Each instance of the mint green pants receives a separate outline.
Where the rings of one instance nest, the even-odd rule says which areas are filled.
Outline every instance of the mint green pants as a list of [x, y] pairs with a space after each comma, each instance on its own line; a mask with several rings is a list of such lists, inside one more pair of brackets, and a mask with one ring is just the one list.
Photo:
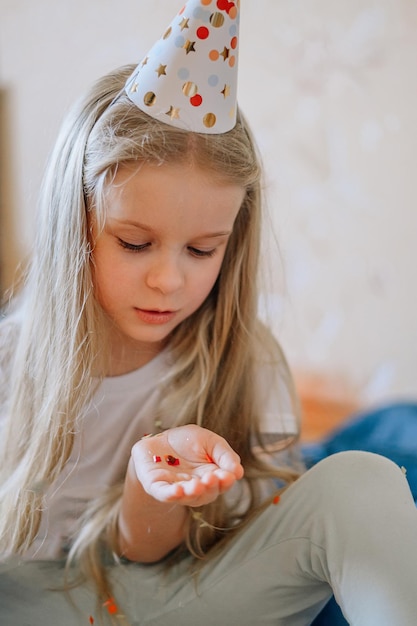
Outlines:
[[[104, 607], [104, 623], [156, 626], [306, 626], [312, 621], [333, 593], [349, 623], [355, 626], [415, 626], [417, 622], [417, 511], [402, 470], [385, 458], [365, 452], [345, 452], [329, 457], [307, 472], [285, 492], [277, 505], [272, 505], [229, 545], [223, 554], [205, 566], [197, 583], [187, 573], [188, 561], [180, 562], [167, 576], [159, 565], [123, 565], [112, 568], [117, 608], [111, 620], [108, 607]], [[48, 590], [62, 581], [63, 569], [59, 562], [33, 562], [22, 564], [12, 563], [0, 566], [0, 623], [9, 626], [80, 626], [100, 623], [93, 589], [85, 585], [72, 590], [70, 594]]]

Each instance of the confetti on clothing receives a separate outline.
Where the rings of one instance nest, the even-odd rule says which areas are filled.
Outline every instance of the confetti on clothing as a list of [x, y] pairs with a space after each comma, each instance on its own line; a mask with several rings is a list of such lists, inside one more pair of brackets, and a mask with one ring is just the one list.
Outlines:
[[117, 613], [118, 611], [117, 605], [116, 604], [113, 598], [110, 598], [102, 605], [107, 609], [108, 613], [113, 615]]

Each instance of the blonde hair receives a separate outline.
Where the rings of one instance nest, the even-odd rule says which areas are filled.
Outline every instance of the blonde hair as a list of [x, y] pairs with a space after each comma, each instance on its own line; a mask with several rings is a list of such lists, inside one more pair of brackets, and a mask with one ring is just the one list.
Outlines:
[[[257, 280], [261, 213], [261, 167], [248, 126], [240, 112], [234, 129], [223, 135], [202, 135], [184, 131], [150, 118], [130, 102], [122, 88], [133, 67], [125, 67], [100, 79], [85, 99], [79, 102], [65, 122], [50, 160], [41, 193], [36, 244], [24, 291], [19, 335], [13, 369], [7, 381], [12, 390], [7, 401], [8, 418], [3, 436], [0, 494], [0, 554], [23, 552], [29, 548], [39, 528], [44, 488], [56, 479], [67, 462], [87, 401], [93, 390], [92, 381], [99, 365], [105, 362], [106, 354], [101, 351], [102, 312], [94, 297], [89, 230], [90, 214], [102, 224], [105, 218], [105, 195], [119, 165], [128, 162], [175, 163], [192, 162], [217, 178], [243, 186], [246, 191], [216, 284], [201, 308], [174, 330], [169, 342], [175, 361], [157, 417], [177, 415], [176, 424], [197, 423], [224, 436], [243, 459], [249, 505], [238, 513], [222, 498], [198, 511], [208, 523], [198, 523], [198, 516], [190, 517], [187, 544], [189, 550], [200, 558], [225, 539], [218, 529], [237, 528], [260, 506], [259, 478], [281, 478], [286, 484], [296, 478], [297, 473], [289, 468], [275, 468], [254, 453], [253, 442], [262, 445], [259, 429], [261, 412], [253, 383], [258, 355], [270, 361], [291, 390], [291, 377], [279, 346], [257, 320]], [[116, 485], [92, 504], [71, 551], [71, 557], [82, 563], [85, 571], [94, 577], [103, 596], [109, 591], [100, 556], [103, 546], [111, 551], [115, 545], [121, 485]], [[286, 439], [282, 447], [292, 444], [292, 437]]]

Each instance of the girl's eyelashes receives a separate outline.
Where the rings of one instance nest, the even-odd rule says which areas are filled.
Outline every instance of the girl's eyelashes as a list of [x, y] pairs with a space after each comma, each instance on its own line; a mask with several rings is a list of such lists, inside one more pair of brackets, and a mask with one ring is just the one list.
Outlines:
[[150, 245], [150, 243], [138, 244], [131, 244], [120, 238], [118, 238], [118, 241], [121, 247], [127, 250], [134, 252], [138, 252], [142, 251]]
[[[129, 251], [134, 252], [140, 252], [144, 250], [152, 244], [148, 242], [141, 244], [133, 244], [126, 241], [118, 237], [118, 242], [121, 247]], [[216, 248], [208, 250], [202, 250], [193, 246], [188, 246], [188, 251], [194, 256], [198, 258], [205, 258], [215, 256]]]
[[211, 257], [215, 254], [216, 250], [215, 248], [213, 249], [207, 250], [203, 250], [190, 246], [189, 245], [188, 249], [193, 256], [200, 257]]

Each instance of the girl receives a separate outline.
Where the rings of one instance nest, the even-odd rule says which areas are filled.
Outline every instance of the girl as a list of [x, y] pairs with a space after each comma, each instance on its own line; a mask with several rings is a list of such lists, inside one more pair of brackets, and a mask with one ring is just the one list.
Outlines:
[[58, 139], [43, 185], [34, 255], [22, 294], [0, 326], [1, 419], [0, 550], [4, 557], [0, 572], [0, 605], [4, 623], [56, 625], [105, 623], [156, 624], [310, 624], [333, 592], [351, 624], [414, 624], [416, 612], [417, 531], [415, 507], [402, 471], [384, 458], [364, 453], [347, 453], [331, 457], [300, 477], [295, 445], [298, 434], [297, 408], [288, 368], [278, 344], [256, 318], [262, 174], [249, 128], [239, 111], [233, 129], [219, 135], [190, 132], [159, 121], [139, 109], [122, 89], [133, 68], [128, 67], [105, 76], [69, 116]]

